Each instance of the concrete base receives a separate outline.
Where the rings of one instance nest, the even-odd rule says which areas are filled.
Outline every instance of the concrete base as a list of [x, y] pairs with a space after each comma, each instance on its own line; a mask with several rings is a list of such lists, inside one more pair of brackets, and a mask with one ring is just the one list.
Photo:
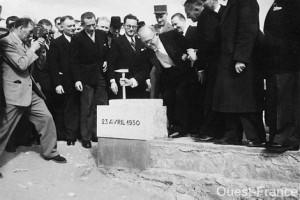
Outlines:
[[98, 138], [98, 149], [97, 160], [98, 166], [101, 166], [113, 168], [124, 168], [144, 170], [150, 166], [150, 150], [149, 143], [145, 141], [137, 140], [114, 139], [112, 138]]
[[[179, 138], [181, 139], [163, 140], [156, 140], [148, 141], [150, 152], [151, 162], [148, 168], [141, 172], [136, 172], [132, 170], [121, 171], [110, 169], [108, 174], [114, 175], [113, 177], [141, 184], [141, 187], [149, 187], [160, 188], [175, 195], [174, 199], [181, 199], [181, 195], [186, 199], [203, 199], [207, 200], [226, 199], [242, 199], [246, 200], [259, 199], [267, 200], [276, 199], [300, 199], [300, 152], [288, 152], [279, 155], [266, 153], [263, 148], [252, 148], [241, 146], [231, 146], [217, 145], [210, 143], [201, 143], [195, 142], [190, 138]], [[246, 191], [245, 195], [235, 194], [231, 193], [237, 191]], [[280, 192], [287, 192], [285, 196], [281, 196]], [[280, 198], [275, 198], [271, 195], [273, 195]], [[230, 192], [225, 195], [224, 192]]]

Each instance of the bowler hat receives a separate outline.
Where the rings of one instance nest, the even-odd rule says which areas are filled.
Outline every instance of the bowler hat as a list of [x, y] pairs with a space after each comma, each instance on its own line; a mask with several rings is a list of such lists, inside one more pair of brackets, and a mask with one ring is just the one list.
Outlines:
[[118, 16], [112, 16], [111, 18], [111, 22], [110, 26], [116, 29], [120, 29], [121, 25], [122, 27], [121, 18]]

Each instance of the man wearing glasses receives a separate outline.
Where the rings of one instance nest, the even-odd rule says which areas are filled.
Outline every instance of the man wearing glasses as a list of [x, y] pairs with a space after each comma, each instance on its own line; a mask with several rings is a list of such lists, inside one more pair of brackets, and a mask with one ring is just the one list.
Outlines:
[[96, 133], [96, 105], [104, 105], [108, 104], [108, 99], [106, 89], [106, 82], [103, 70], [103, 65], [107, 55], [108, 49], [107, 38], [105, 32], [96, 29], [96, 19], [94, 13], [90, 12], [87, 12], [81, 15], [81, 20], [84, 30], [77, 34], [71, 41], [71, 65], [73, 70], [75, 86], [77, 91], [81, 92], [80, 99], [80, 129], [82, 141], [82, 146], [86, 148], [91, 148], [91, 140], [97, 142]]
[[[150, 83], [149, 74], [150, 68], [144, 64], [143, 54], [144, 46], [140, 39], [136, 35], [138, 23], [138, 20], [136, 16], [129, 14], [124, 18], [124, 24], [125, 34], [117, 38], [113, 41], [109, 56], [108, 63], [109, 76], [110, 84], [111, 91], [113, 92], [112, 98], [122, 98], [122, 91], [119, 89], [120, 85], [124, 85], [129, 86], [127, 90], [127, 98], [146, 98], [148, 95], [145, 88], [150, 87]], [[129, 73], [127, 74], [125, 79], [120, 80], [121, 76], [113, 71], [118, 69], [128, 69]]]

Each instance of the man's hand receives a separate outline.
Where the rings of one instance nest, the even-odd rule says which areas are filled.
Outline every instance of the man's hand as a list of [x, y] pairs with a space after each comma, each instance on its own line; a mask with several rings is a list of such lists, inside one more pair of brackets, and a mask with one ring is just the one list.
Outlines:
[[150, 92], [151, 88], [151, 83], [150, 79], [147, 79], [146, 82], [147, 87], [146, 90], [148, 92]]
[[120, 85], [123, 86], [132, 86], [133, 83], [132, 83], [130, 79], [124, 78], [120, 78]]
[[58, 85], [55, 89], [56, 93], [62, 95], [60, 94], [64, 94], [64, 90], [62, 85]]
[[103, 64], [102, 69], [104, 73], [107, 71], [107, 62], [106, 60]]
[[199, 81], [202, 85], [204, 83], [205, 77], [204, 70], [199, 71], [197, 72], [198, 78], [198, 83]]
[[187, 57], [190, 61], [195, 62], [197, 59], [196, 51], [197, 52], [195, 49], [189, 48], [191, 49], [187, 49], [188, 57]]
[[118, 87], [114, 79], [113, 79], [110, 81], [111, 83], [110, 87], [112, 91], [116, 96], [118, 92]]
[[83, 87], [81, 81], [78, 81], [75, 83], [75, 87], [77, 91], [82, 92], [83, 91]]
[[36, 40], [35, 41], [33, 40], [32, 39], [30, 49], [34, 51], [34, 52], [38, 50], [39, 48], [40, 50], [41, 44], [42, 46], [45, 42], [46, 41], [42, 38], [40, 38]]
[[187, 54], [183, 54], [181, 58], [183, 60], [181, 61], [186, 61], [188, 57], [188, 55]]
[[246, 66], [245, 64], [240, 62], [236, 62], [235, 67], [235, 69], [237, 73], [241, 73], [245, 70]]

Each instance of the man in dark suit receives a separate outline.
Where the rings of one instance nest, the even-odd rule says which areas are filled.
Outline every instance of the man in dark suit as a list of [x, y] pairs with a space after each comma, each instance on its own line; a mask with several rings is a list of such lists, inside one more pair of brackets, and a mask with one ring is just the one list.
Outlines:
[[75, 89], [74, 82], [72, 76], [70, 61], [70, 53], [71, 49], [70, 47], [71, 39], [75, 32], [75, 22], [72, 16], [65, 16], [61, 18], [61, 24], [63, 28], [63, 34], [56, 39], [51, 43], [47, 58], [51, 76], [55, 90], [57, 95], [63, 96], [63, 101], [61, 102], [62, 116], [61, 116], [63, 124], [64, 133], [66, 134], [67, 144], [70, 145], [74, 145], [77, 138], [77, 133], [79, 126], [79, 97], [78, 93]]
[[106, 60], [108, 51], [107, 37], [104, 31], [96, 30], [96, 19], [94, 14], [90, 12], [86, 12], [81, 15], [81, 19], [84, 29], [71, 40], [71, 65], [73, 70], [75, 86], [77, 90], [81, 92], [80, 99], [80, 123], [82, 146], [86, 148], [91, 148], [91, 140], [97, 141], [96, 134], [96, 105], [104, 105], [108, 104], [108, 97], [106, 87], [106, 81], [104, 76], [103, 67], [104, 61]]
[[[203, 84], [204, 70], [200, 70], [195, 66], [196, 62], [191, 62], [192, 72], [190, 81], [189, 96], [191, 105], [190, 105], [189, 128], [190, 132], [194, 135], [198, 135], [199, 130], [201, 125], [203, 121], [203, 95], [204, 93], [203, 88]], [[175, 30], [184, 37], [185, 42], [189, 57], [196, 57], [196, 52], [198, 51], [197, 32], [197, 28], [192, 26], [188, 26], [185, 18], [183, 14], [179, 13], [175, 13], [171, 18], [171, 23], [174, 29]], [[198, 82], [197, 80], [198, 77]]]
[[198, 72], [198, 79], [203, 83], [202, 87], [203, 93], [202, 105], [203, 111], [203, 119], [199, 131], [197, 138], [201, 141], [209, 141], [222, 137], [224, 129], [224, 123], [221, 114], [216, 112], [212, 110], [212, 100], [214, 85], [216, 77], [216, 58], [219, 51], [219, 19], [218, 15], [209, 9], [204, 7], [204, 3], [202, 1], [194, 0], [190, 0], [185, 2], [184, 6], [187, 17], [191, 19], [193, 22], [197, 22], [196, 38], [193, 42], [197, 49], [197, 54], [196, 59], [194, 65]]
[[216, 13], [219, 17], [219, 36], [220, 46], [219, 53], [215, 54], [216, 66], [216, 77], [212, 99], [212, 109], [223, 114], [225, 121], [225, 137], [216, 143], [227, 144], [241, 144], [243, 131], [244, 131], [249, 142], [249, 146], [258, 146], [265, 142], [265, 133], [262, 120], [263, 80], [261, 75], [254, 62], [254, 49], [259, 33], [259, 8], [256, 0], [207, 0], [203, 3], [207, 8]]
[[[110, 87], [115, 96], [112, 96], [112, 98], [122, 98], [122, 91], [119, 90], [120, 86], [119, 81], [124, 85], [128, 86], [126, 90], [127, 94], [127, 98], [146, 98], [150, 94], [146, 92], [146, 88], [150, 86], [150, 77], [149, 79], [150, 68], [144, 67], [143, 63], [142, 51], [146, 49], [142, 42], [136, 35], [138, 20], [136, 16], [130, 14], [125, 16], [124, 20], [124, 24], [125, 34], [115, 39], [112, 44], [109, 55], [108, 60], [108, 69], [109, 73]], [[127, 73], [125, 79], [120, 80], [121, 74], [114, 71], [119, 69], [128, 69], [130, 73]]]
[[28, 18], [20, 18], [15, 23], [15, 28], [7, 37], [0, 39], [0, 47], [4, 56], [4, 62], [2, 62], [1, 66], [3, 70], [3, 86], [6, 103], [5, 116], [0, 123], [0, 155], [2, 154], [9, 138], [16, 126], [22, 115], [26, 113], [30, 121], [34, 124], [37, 131], [41, 136], [40, 138], [42, 150], [41, 155], [47, 160], [53, 160], [57, 162], [66, 162], [66, 159], [59, 155], [56, 148], [56, 128], [52, 116], [48, 110], [44, 101], [44, 96], [37, 86], [31, 76], [29, 69], [30, 65], [39, 57], [35, 53], [45, 41], [42, 37], [32, 42], [30, 48], [26, 45], [32, 33], [34, 26], [34, 24], [32, 20]]
[[[270, 143], [269, 150], [280, 153], [289, 150], [298, 150], [300, 142], [300, 128], [299, 119], [300, 115], [299, 111], [300, 107], [300, 56], [300, 13], [300, 2], [297, 0], [291, 0], [287, 1], [281, 0], [275, 0], [268, 13], [265, 19], [263, 45], [263, 57], [265, 60], [267, 88], [267, 94], [266, 98], [267, 102], [266, 115], [266, 121], [270, 129]], [[273, 146], [274, 143], [280, 146]]]
[[176, 31], [171, 31], [158, 35], [158, 34], [153, 27], [145, 26], [139, 30], [139, 35], [141, 39], [149, 49], [148, 51], [148, 58], [155, 67], [154, 73], [156, 78], [155, 80], [159, 82], [159, 84], [155, 84], [156, 87], [151, 89], [156, 90], [157, 86], [162, 92], [164, 102], [167, 107], [167, 115], [169, 122], [169, 127], [170, 133], [168, 134], [172, 137], [173, 132], [175, 137], [187, 135], [188, 129], [189, 100], [188, 95], [189, 82], [191, 74], [191, 69], [189, 60], [187, 58], [187, 50], [185, 42], [182, 36]]

